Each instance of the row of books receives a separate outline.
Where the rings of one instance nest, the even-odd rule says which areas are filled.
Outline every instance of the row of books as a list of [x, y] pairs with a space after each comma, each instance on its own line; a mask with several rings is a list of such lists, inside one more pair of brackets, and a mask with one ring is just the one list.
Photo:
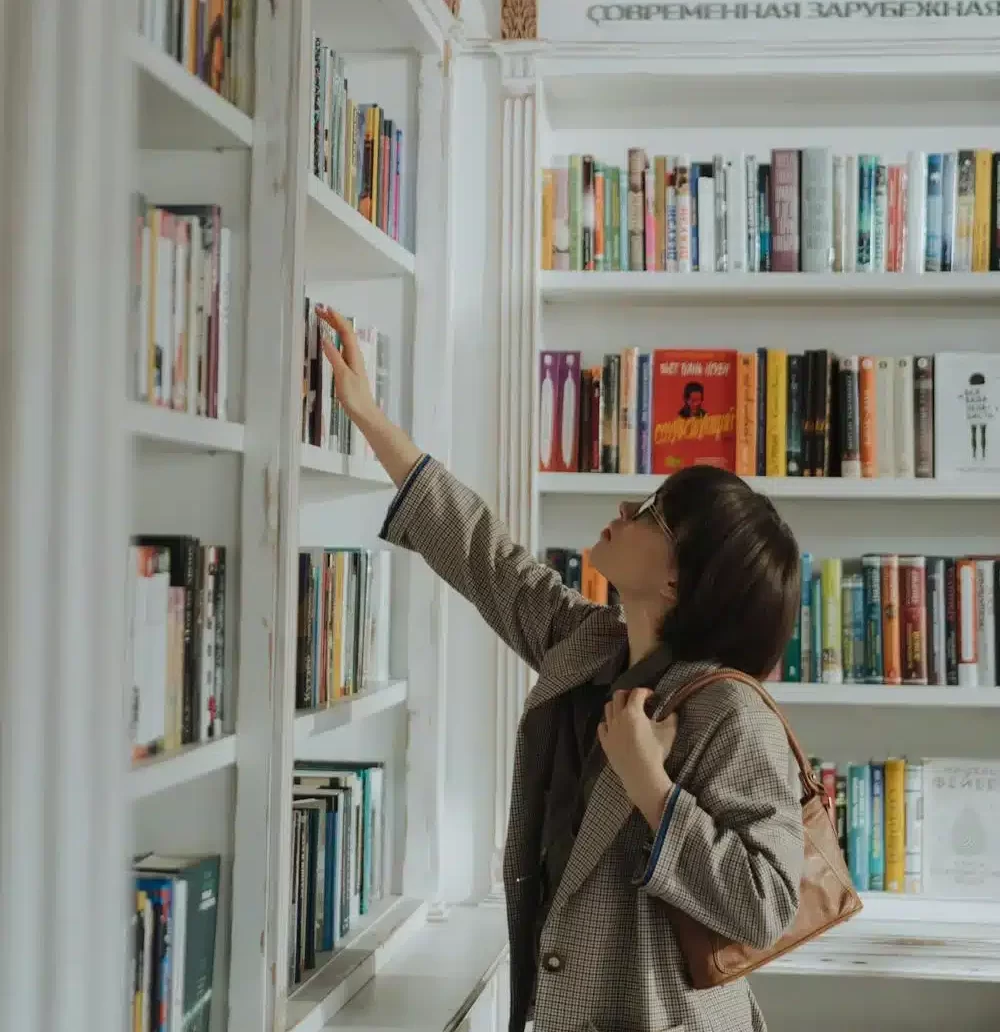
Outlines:
[[387, 118], [380, 105], [358, 103], [350, 96], [343, 57], [314, 35], [312, 130], [310, 165], [312, 172], [371, 223], [397, 241], [401, 238], [403, 191], [403, 133], [398, 123]]
[[361, 916], [365, 915], [385, 894], [385, 852], [384, 768], [380, 763], [310, 762], [296, 762], [293, 774], [292, 848], [288, 969], [290, 986], [297, 985], [323, 962], [320, 955], [334, 950]]
[[305, 710], [329, 706], [339, 699], [356, 695], [368, 685], [386, 682], [389, 678], [389, 631], [391, 556], [387, 550], [331, 549], [300, 552], [299, 559], [298, 603], [298, 629], [295, 698], [296, 709]]
[[630, 148], [624, 169], [584, 154], [556, 160], [542, 175], [541, 268], [576, 271], [757, 272], [983, 272], [1000, 270], [1000, 206], [997, 193], [1000, 154], [983, 149], [941, 153], [910, 152], [905, 163], [891, 164], [874, 154], [835, 155], [829, 146], [774, 150], [764, 162], [752, 155], [714, 155], [710, 161], [693, 161], [688, 155], [650, 156], [642, 148]]
[[136, 858], [133, 865], [134, 905], [131, 914], [131, 944], [132, 978], [129, 1017], [131, 1032], [210, 1032], [220, 872], [219, 855], [172, 857], [148, 854]]
[[253, 103], [255, 0], [140, 0], [138, 26], [141, 35], [179, 62], [186, 70], [243, 111], [249, 113]]
[[139, 196], [136, 223], [133, 293], [134, 387], [137, 399], [182, 412], [221, 419], [227, 419], [230, 307], [231, 231], [221, 225], [221, 209], [215, 205], [149, 205]]
[[812, 760], [814, 772], [821, 781], [834, 808], [838, 834], [853, 883], [859, 891], [883, 891], [893, 893], [922, 893], [936, 898], [1000, 898], [1000, 814], [997, 804], [1000, 767], [989, 761], [936, 758], [914, 762], [893, 758], [869, 763], [850, 763], [842, 771], [833, 763]]
[[[366, 440], [352, 423], [336, 397], [333, 380], [333, 367], [324, 354], [323, 341], [340, 350], [341, 342], [334, 328], [318, 314], [319, 305], [305, 298], [305, 341], [303, 375], [302, 442], [346, 455], [361, 455], [373, 460], [374, 455]], [[388, 411], [390, 385], [388, 336], [374, 328], [355, 326], [356, 337], [363, 356], [372, 394], [381, 410]]]
[[227, 590], [226, 547], [202, 544], [197, 538], [186, 536], [146, 536], [135, 538], [130, 547], [127, 584], [127, 668], [130, 677], [128, 711], [133, 761], [179, 748], [184, 745], [221, 737], [226, 707], [226, 617]]
[[825, 558], [819, 561], [806, 552], [802, 557], [800, 616], [781, 667], [772, 674], [773, 679], [790, 682], [960, 686], [966, 688], [998, 687], [1000, 665], [997, 597], [1000, 593], [1000, 562], [991, 557], [956, 558], [869, 554], [856, 559]]
[[651, 353], [630, 347], [604, 357], [600, 365], [585, 365], [579, 351], [545, 351], [540, 354], [539, 419], [539, 469], [544, 472], [671, 473], [693, 464], [709, 464], [747, 476], [804, 476], [858, 478], [950, 478], [1000, 474], [1000, 454], [987, 448], [989, 428], [1000, 412], [1000, 355], [950, 351], [933, 356], [837, 356], [823, 349], [793, 355], [779, 349], [759, 349], [751, 354], [725, 350], [657, 350]]

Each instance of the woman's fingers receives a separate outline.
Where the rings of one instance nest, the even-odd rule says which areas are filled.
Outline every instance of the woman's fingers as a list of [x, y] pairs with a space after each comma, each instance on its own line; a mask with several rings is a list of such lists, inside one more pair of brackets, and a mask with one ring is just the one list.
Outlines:
[[363, 361], [353, 328], [350, 324], [340, 313], [333, 309], [325, 306], [318, 306], [317, 311], [321, 318], [334, 328], [341, 340], [342, 357], [351, 370], [357, 372], [363, 368]]

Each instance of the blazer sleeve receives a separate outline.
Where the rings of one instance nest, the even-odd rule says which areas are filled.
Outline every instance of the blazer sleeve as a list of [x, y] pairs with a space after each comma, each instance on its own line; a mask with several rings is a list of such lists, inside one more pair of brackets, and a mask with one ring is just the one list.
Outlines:
[[512, 541], [504, 525], [490, 512], [485, 502], [427, 455], [415, 465], [390, 507], [380, 537], [390, 543], [419, 553], [437, 574], [475, 606], [484, 619], [509, 647], [536, 670], [549, 650], [573, 632], [583, 620], [601, 607], [564, 586], [559, 574]]
[[763, 706], [745, 706], [730, 712], [720, 723], [700, 760], [694, 781], [687, 789], [675, 784], [654, 839], [646, 869], [639, 882], [640, 890], [663, 900], [725, 937], [761, 950], [772, 946], [791, 924], [797, 911], [804, 858], [804, 837], [800, 801], [789, 779], [789, 747], [781, 722]]

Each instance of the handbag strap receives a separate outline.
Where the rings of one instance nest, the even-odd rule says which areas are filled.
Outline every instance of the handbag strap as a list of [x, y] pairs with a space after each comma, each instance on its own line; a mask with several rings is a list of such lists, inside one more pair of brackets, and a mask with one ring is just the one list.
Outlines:
[[803, 800], [816, 796], [825, 796], [825, 790], [813, 771], [810, 763], [789, 723], [775, 701], [759, 681], [747, 674], [734, 668], [718, 668], [700, 676], [682, 687], [668, 699], [657, 718], [662, 719], [676, 711], [694, 695], [710, 685], [723, 680], [740, 682], [754, 690], [764, 703], [781, 721], [790, 747], [796, 760], [805, 796]]

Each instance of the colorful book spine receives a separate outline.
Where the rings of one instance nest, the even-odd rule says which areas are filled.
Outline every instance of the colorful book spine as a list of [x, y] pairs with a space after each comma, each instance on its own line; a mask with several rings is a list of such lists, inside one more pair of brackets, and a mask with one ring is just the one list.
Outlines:
[[756, 473], [757, 401], [757, 359], [754, 353], [738, 353], [737, 358], [737, 374], [736, 451], [735, 472], [741, 476], [752, 476]]
[[876, 451], [878, 415], [876, 404], [876, 370], [875, 361], [872, 357], [862, 356], [859, 360], [858, 395], [861, 475], [864, 478], [873, 478], [876, 474]]
[[638, 396], [638, 367], [639, 353], [637, 347], [623, 349], [620, 356], [619, 395], [619, 456], [618, 471], [623, 474], [636, 474], [637, 470], [638, 431], [637, 422]]
[[904, 556], [899, 558], [900, 623], [902, 663], [902, 683], [914, 685], [924, 685], [928, 684], [926, 559], [922, 556]]
[[858, 891], [868, 891], [870, 882], [870, 859], [871, 817], [870, 813], [871, 791], [871, 767], [867, 764], [851, 764], [848, 768], [848, 863], [852, 883]]
[[957, 600], [958, 682], [960, 686], [974, 688], [978, 686], [978, 618], [976, 561], [971, 559], [957, 559], [956, 564], [956, 596]]
[[844, 679], [850, 683], [863, 683], [866, 678], [866, 632], [864, 583], [862, 576], [855, 574], [843, 577], [842, 588], [842, 628], [843, 637], [842, 656]]
[[842, 656], [842, 627], [841, 622], [842, 600], [842, 564], [840, 559], [832, 558], [824, 558], [821, 565], [822, 593], [822, 683], [839, 684], [844, 680]]
[[905, 825], [906, 821], [905, 796], [906, 765], [904, 759], [890, 758], [885, 761], [884, 769], [885, 823], [885, 868], [884, 891], [902, 894], [906, 889], [905, 876], [906, 870]]
[[641, 474], [651, 473], [652, 411], [652, 356], [648, 353], [641, 353], [638, 359], [638, 439], [637, 472]]
[[810, 619], [812, 634], [812, 653], [811, 660], [812, 672], [810, 680], [815, 683], [821, 683], [823, 679], [824, 645], [823, 592], [822, 577], [818, 574], [812, 577], [811, 582]]
[[787, 382], [788, 356], [784, 351], [769, 349], [766, 354], [767, 386], [766, 394], [767, 404], [765, 453], [765, 474], [771, 477], [782, 477], [786, 475], [787, 469], [788, 380]]
[[930, 272], [941, 272], [943, 207], [943, 155], [939, 153], [927, 154], [925, 271]]
[[885, 821], [884, 764], [872, 762], [870, 766], [871, 803], [870, 808], [869, 847], [869, 890], [874, 891], [883, 891], [885, 884]]
[[840, 363], [838, 375], [839, 387], [839, 420], [840, 424], [839, 443], [841, 474], [842, 478], [858, 478], [862, 477], [860, 407], [859, 387], [860, 363], [858, 356], [845, 356]]
[[805, 362], [803, 355], [787, 355], [787, 419], [786, 442], [786, 476], [802, 476], [804, 455], [803, 448], [803, 430], [805, 387]]
[[884, 684], [897, 685], [902, 684], [902, 669], [899, 585], [899, 557], [895, 555], [884, 555], [880, 559], [881, 572], [882, 628], [882, 680]]
[[878, 555], [864, 555], [862, 559], [862, 576], [864, 583], [865, 607], [865, 681], [869, 683], [880, 684], [883, 678], [882, 639], [881, 561]]
[[945, 560], [941, 558], [927, 558], [927, 622], [928, 684], [943, 686], [947, 685], [946, 640]]
[[812, 556], [808, 553], [802, 553], [800, 561], [801, 567], [801, 599], [799, 619], [800, 627], [800, 676], [802, 681], [815, 681], [813, 670], [812, 592]]

